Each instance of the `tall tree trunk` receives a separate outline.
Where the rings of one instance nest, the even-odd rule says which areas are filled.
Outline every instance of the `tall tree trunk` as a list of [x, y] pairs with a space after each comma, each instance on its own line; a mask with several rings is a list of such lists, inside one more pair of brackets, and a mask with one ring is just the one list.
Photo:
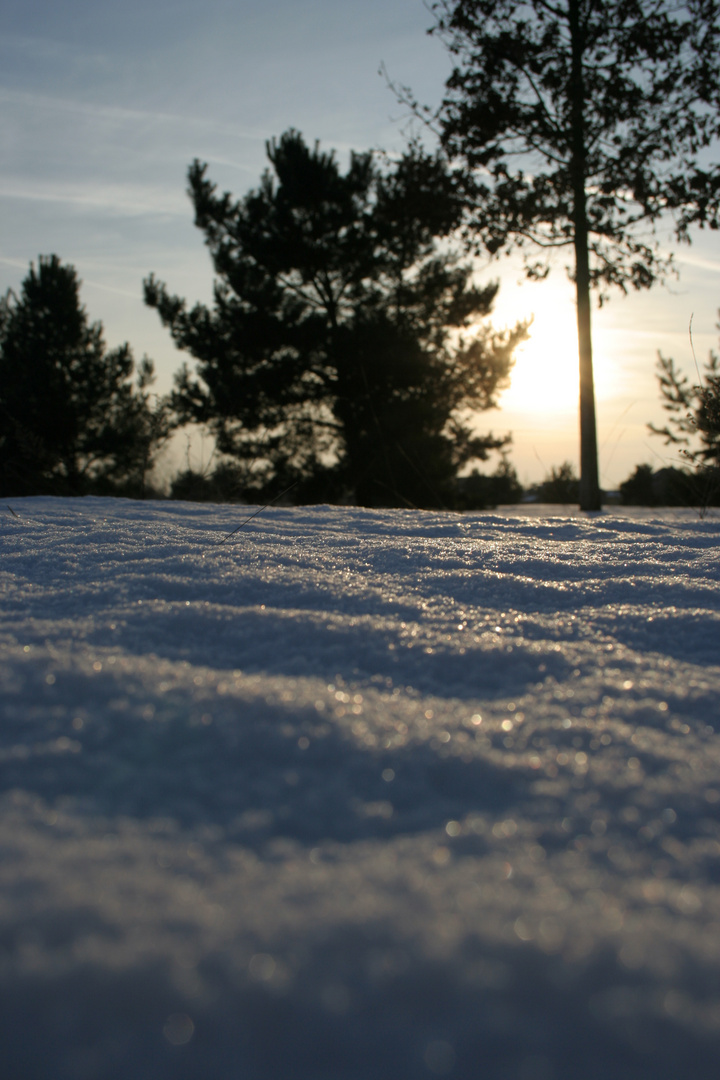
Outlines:
[[590, 511], [601, 509], [601, 493], [599, 485], [592, 349], [589, 253], [588, 247], [589, 235], [586, 204], [586, 155], [584, 121], [584, 88], [582, 68], [582, 30], [580, 22], [580, 0], [569, 0], [568, 4], [572, 57], [570, 84], [572, 149], [571, 164], [573, 195], [573, 211], [580, 396], [579, 411], [580, 433], [580, 509]]
[[[601, 494], [599, 483], [592, 349], [590, 284], [587, 225], [583, 221], [575, 223], [576, 295], [579, 362], [579, 384], [580, 468], [580, 509], [590, 511], [601, 509]], [[583, 199], [582, 214], [577, 217], [584, 217], [585, 206]]]

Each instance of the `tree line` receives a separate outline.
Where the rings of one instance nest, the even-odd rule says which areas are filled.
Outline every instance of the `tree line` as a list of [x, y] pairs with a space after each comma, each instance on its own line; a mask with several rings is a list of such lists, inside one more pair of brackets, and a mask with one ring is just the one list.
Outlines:
[[[600, 508], [592, 366], [591, 291], [604, 301], [612, 289], [648, 288], [671, 270], [653, 233], [658, 221], [672, 219], [678, 240], [689, 240], [691, 226], [719, 228], [720, 171], [706, 156], [720, 134], [720, 32], [716, 0], [565, 0], [446, 0], [433, 4], [434, 28], [455, 62], [439, 109], [423, 108], [404, 87], [395, 92], [438, 135], [439, 152], [429, 154], [416, 138], [396, 160], [372, 153], [352, 154], [348, 169], [292, 129], [267, 145], [269, 166], [258, 187], [240, 199], [218, 191], [197, 159], [189, 170], [189, 193], [216, 272], [213, 305], [189, 305], [151, 274], [144, 283], [145, 299], [195, 365], [183, 367], [168, 398], [151, 395], [152, 362], [136, 364], [128, 347], [107, 351], [99, 324], [91, 324], [79, 302], [76, 273], [53, 255], [32, 268], [19, 297], [8, 293], [0, 312], [0, 477], [5, 493], [99, 491], [143, 493], [155, 457], [175, 427], [193, 421], [211, 431], [222, 459], [215, 480], [220, 489], [258, 500], [291, 488], [294, 501], [346, 501], [378, 506], [459, 507], [481, 498], [482, 483], [466, 478], [492, 451], [506, 453], [511, 436], [477, 432], [477, 413], [493, 408], [510, 375], [514, 350], [528, 332], [526, 323], [499, 332], [487, 321], [499, 286], [474, 282], [472, 256], [522, 250], [530, 278], [546, 277], [553, 253], [568, 248], [576, 290], [580, 373], [580, 474], [576, 495], [583, 509]], [[672, 443], [700, 435], [701, 455], [687, 464], [704, 468], [717, 464], [718, 372], [713, 359], [700, 386], [688, 383], [669, 360], [661, 360], [661, 391], [670, 417], [659, 433]], [[502, 457], [495, 487], [513, 483], [507, 459]]]
[[[74, 269], [52, 255], [31, 266], [18, 298], [10, 293], [0, 303], [0, 496], [39, 494], [109, 494], [139, 497], [162, 495], [150, 477], [157, 458], [173, 431], [187, 421], [187, 368], [177, 373], [175, 392], [162, 398], [152, 394], [153, 364], [146, 356], [137, 365], [127, 344], [107, 351], [100, 323], [90, 323], [78, 296], [80, 284]], [[659, 357], [659, 381], [669, 423], [649, 429], [685, 454], [685, 468], [638, 465], [615, 495], [623, 505], [720, 506], [720, 356], [711, 352], [701, 384], [692, 384], [669, 358]], [[542, 482], [524, 490], [507, 455], [507, 438], [484, 437], [478, 450], [500, 449], [500, 461], [493, 473], [485, 474], [474, 468], [463, 477], [454, 472], [445, 474], [445, 496], [453, 509], [475, 509], [526, 500], [567, 505], [578, 503], [580, 482], [571, 462], [551, 468]], [[269, 458], [258, 469], [243, 446], [243, 455], [226, 454], [212, 470], [182, 469], [171, 482], [170, 497], [200, 501], [245, 501], [268, 497], [276, 476], [267, 474], [273, 463]], [[303, 458], [303, 489], [294, 501], [308, 501], [316, 493], [327, 497], [326, 481], [336, 484], [350, 474], [347, 460], [322, 465], [319, 477]], [[386, 505], [409, 505], [409, 497], [381, 482], [370, 496]], [[412, 478], [419, 505], [433, 506], [438, 492], [425, 485], [429, 477], [415, 474]], [[216, 418], [216, 433], [233, 411]], [[148, 279], [147, 288], [163, 293], [153, 279]], [[209, 424], [214, 414], [210, 408], [201, 418]], [[373, 477], [367, 470], [363, 478], [370, 485]]]
[[395, 162], [370, 153], [352, 155], [346, 172], [336, 159], [292, 130], [267, 144], [269, 167], [258, 187], [239, 200], [218, 192], [198, 160], [189, 169], [189, 192], [215, 268], [214, 306], [188, 306], [151, 275], [145, 282], [145, 302], [156, 309], [178, 347], [195, 357], [195, 370], [182, 366], [171, 394], [159, 400], [149, 394], [154, 369], [147, 357], [137, 366], [127, 345], [108, 352], [99, 323], [91, 324], [80, 302], [76, 272], [52, 255], [32, 267], [19, 295], [5, 297], [0, 325], [0, 472], [5, 493], [141, 492], [157, 453], [175, 428], [193, 421], [212, 432], [222, 462], [219, 479], [248, 501], [269, 498], [292, 486], [295, 501], [342, 501], [374, 506], [457, 506], [459, 472], [509, 445], [509, 435], [479, 434], [472, 425], [476, 413], [493, 407], [509, 378], [514, 348], [526, 335], [525, 324], [499, 332], [487, 323], [498, 285], [478, 285], [452, 239], [464, 209], [447, 162], [414, 144]]

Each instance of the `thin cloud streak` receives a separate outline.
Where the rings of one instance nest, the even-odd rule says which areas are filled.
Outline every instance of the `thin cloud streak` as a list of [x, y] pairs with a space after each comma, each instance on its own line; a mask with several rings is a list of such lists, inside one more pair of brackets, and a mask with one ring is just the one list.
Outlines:
[[706, 269], [716, 273], [720, 273], [720, 261], [712, 260], [689, 254], [684, 253], [682, 254], [676, 254], [675, 258], [676, 262], [701, 269]]
[[26, 91], [10, 90], [0, 87], [0, 103], [24, 105], [34, 109], [41, 108], [54, 111], [66, 112], [106, 120], [161, 123], [180, 126], [184, 128], [191, 127], [250, 141], [265, 142], [268, 134], [247, 130], [232, 124], [201, 116], [183, 115], [153, 110], [136, 109], [119, 106], [100, 105], [89, 102], [53, 97]]
[[4, 186], [0, 179], [0, 199], [33, 201], [63, 204], [104, 210], [113, 216], [130, 217], [153, 215], [188, 218], [187, 200], [183, 193], [171, 188], [162, 188], [143, 185], [107, 185], [97, 184], [87, 188], [78, 187], [30, 186], [20, 189]]

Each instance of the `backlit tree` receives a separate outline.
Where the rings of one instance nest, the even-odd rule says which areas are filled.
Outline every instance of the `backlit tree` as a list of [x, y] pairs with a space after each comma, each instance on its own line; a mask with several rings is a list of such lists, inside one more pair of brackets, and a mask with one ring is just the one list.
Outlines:
[[[665, 214], [673, 215], [677, 238], [688, 240], [691, 224], [718, 226], [719, 169], [709, 166], [706, 152], [719, 134], [720, 58], [717, 0], [520, 0], [442, 0], [431, 5], [438, 19], [435, 28], [456, 62], [439, 111], [418, 110], [437, 122], [444, 149], [464, 172], [469, 228], [476, 243], [493, 253], [521, 247], [530, 277], [544, 278], [554, 248], [573, 252], [568, 268], [576, 288], [580, 376], [581, 507], [588, 510], [600, 508], [591, 331], [591, 289], [603, 298], [612, 287], [646, 289], [665, 274], [669, 266], [655, 240], [654, 227]], [[401, 95], [418, 109], [408, 91]]]

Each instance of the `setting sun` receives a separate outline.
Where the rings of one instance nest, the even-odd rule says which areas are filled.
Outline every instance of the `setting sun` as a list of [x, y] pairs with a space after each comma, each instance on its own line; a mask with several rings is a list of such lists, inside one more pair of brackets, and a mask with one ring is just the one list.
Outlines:
[[[553, 306], [535, 313], [528, 339], [517, 351], [509, 389], [503, 394], [500, 403], [503, 410], [537, 414], [568, 414], [577, 410], [579, 393], [577, 335], [574, 313], [569, 307]], [[595, 355], [595, 388], [597, 397], [606, 396], [612, 381], [609, 366]]]

